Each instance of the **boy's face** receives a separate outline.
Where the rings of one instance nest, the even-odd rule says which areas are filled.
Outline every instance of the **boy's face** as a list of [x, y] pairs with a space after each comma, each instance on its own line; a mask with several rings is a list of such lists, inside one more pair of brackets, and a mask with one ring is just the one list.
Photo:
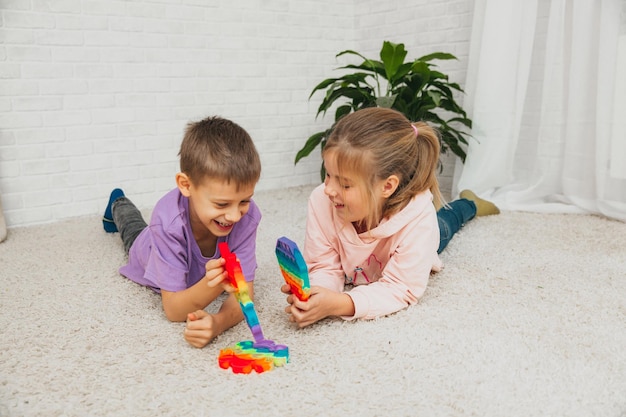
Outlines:
[[196, 239], [204, 237], [206, 232], [215, 237], [227, 236], [231, 231], [234, 225], [248, 212], [251, 199], [254, 193], [255, 185], [241, 186], [237, 189], [237, 185], [233, 182], [228, 182], [221, 180], [206, 179], [201, 184], [195, 184], [189, 181], [182, 188], [179, 181], [179, 188], [183, 194], [189, 198], [190, 220]]

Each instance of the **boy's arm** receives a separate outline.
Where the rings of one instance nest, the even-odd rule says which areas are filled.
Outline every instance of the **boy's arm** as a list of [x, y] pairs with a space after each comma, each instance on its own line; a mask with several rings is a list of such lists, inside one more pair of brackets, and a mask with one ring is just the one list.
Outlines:
[[[240, 306], [233, 293], [231, 293], [222, 305], [217, 314], [209, 314], [203, 310], [199, 310], [189, 314], [184, 333], [185, 340], [194, 347], [201, 348], [205, 346], [209, 343], [217, 336], [244, 319], [243, 314]], [[252, 283], [248, 283], [249, 293], [251, 297], [253, 292]]]
[[188, 313], [203, 309], [217, 298], [224, 290], [222, 283], [227, 276], [227, 274], [223, 266], [225, 261], [221, 258], [207, 261], [205, 276], [194, 285], [184, 290], [174, 292], [161, 290], [162, 303], [165, 314], [168, 319], [173, 322], [178, 322], [185, 321]]
[[[163, 307], [166, 315], [169, 320], [173, 322], [185, 322], [188, 314], [205, 308], [223, 292], [223, 288], [219, 286], [212, 288], [207, 285], [207, 278], [205, 277], [196, 284], [188, 289], [176, 292], [161, 291]], [[243, 314], [240, 306], [233, 293], [231, 293], [224, 302], [218, 312], [214, 317], [217, 321], [219, 333], [218, 334], [235, 325], [243, 320]], [[247, 282], [250, 296], [253, 301], [253, 282]]]
[[[234, 294], [235, 293], [230, 293], [228, 297], [224, 302], [218, 312], [214, 317], [217, 325], [216, 330], [216, 335], [221, 333], [242, 321], [244, 317], [241, 307]], [[253, 282], [248, 282], [248, 287], [249, 295], [252, 300], [254, 299], [253, 294], [254, 293], [253, 286]]]
[[171, 322], [181, 322], [186, 321], [187, 314], [198, 310], [202, 310], [220, 295], [223, 291], [222, 287], [216, 287], [212, 288], [207, 285], [208, 278], [204, 277], [193, 286], [181, 291], [173, 292], [161, 290], [162, 305], [166, 316]]

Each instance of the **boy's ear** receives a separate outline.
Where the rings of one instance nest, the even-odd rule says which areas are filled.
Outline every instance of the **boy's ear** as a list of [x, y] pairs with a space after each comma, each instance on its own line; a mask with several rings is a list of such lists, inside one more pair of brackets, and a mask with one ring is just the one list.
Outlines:
[[383, 194], [382, 194], [384, 198], [388, 198], [395, 192], [398, 187], [399, 183], [399, 178], [395, 175], [391, 175], [386, 179], [384, 180], [383, 185]]
[[187, 175], [184, 173], [180, 172], [176, 174], [176, 183], [178, 188], [183, 196], [188, 197], [190, 196], [190, 193], [191, 181]]

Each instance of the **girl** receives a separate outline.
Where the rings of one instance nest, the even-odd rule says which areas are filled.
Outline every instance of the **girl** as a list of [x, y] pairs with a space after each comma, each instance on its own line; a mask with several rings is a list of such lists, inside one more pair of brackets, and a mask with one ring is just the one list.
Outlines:
[[[311, 284], [311, 297], [304, 303], [292, 295], [287, 296], [288, 305], [285, 310], [301, 328], [327, 317], [339, 316], [347, 320], [361, 318], [370, 319], [389, 314], [416, 303], [425, 291], [431, 271], [439, 271], [443, 266], [438, 254], [462, 225], [477, 215], [497, 214], [499, 210], [492, 203], [478, 199], [472, 192], [464, 192], [461, 199], [445, 206], [437, 213], [435, 207], [443, 203], [436, 176], [440, 147], [438, 134], [425, 123], [412, 123], [398, 111], [382, 108], [366, 108], [347, 115], [335, 125], [322, 153], [326, 175], [325, 182], [313, 191], [309, 200], [304, 250]], [[343, 292], [346, 284], [354, 286], [351, 291]], [[289, 285], [283, 285], [282, 291], [289, 294]]]

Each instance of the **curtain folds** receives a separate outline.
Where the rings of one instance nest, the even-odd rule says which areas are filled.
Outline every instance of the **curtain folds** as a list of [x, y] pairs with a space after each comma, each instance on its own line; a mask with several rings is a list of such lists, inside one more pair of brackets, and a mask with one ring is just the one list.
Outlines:
[[493, 201], [503, 209], [551, 212], [591, 212], [626, 221], [626, 40], [624, 18], [625, 0], [476, 0], [464, 105], [474, 123], [466, 164], [458, 166], [454, 191], [468, 188]]

